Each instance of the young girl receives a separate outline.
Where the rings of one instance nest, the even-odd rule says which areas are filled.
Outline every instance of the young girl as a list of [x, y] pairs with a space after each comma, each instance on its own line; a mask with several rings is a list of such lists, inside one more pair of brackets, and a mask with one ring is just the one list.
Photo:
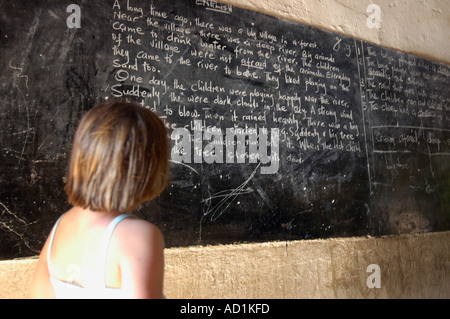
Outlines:
[[102, 103], [92, 108], [81, 120], [74, 139], [65, 189], [69, 201], [74, 207], [59, 218], [52, 230], [41, 252], [32, 285], [31, 297], [38, 298], [162, 298], [164, 262], [163, 256], [164, 244], [162, 232], [154, 225], [129, 214], [143, 202], [153, 199], [163, 191], [169, 175], [169, 148], [166, 130], [162, 122], [154, 113], [135, 104], [121, 99], [107, 103]]

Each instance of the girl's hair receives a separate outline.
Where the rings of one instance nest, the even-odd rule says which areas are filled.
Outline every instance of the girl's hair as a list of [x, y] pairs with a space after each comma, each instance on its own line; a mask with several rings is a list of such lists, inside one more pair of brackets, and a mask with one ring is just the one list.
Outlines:
[[95, 211], [128, 212], [132, 211], [143, 202], [153, 199], [161, 193], [166, 185], [169, 174], [169, 144], [166, 130], [162, 121], [152, 112], [134, 103], [123, 100], [116, 100], [106, 103], [101, 103], [94, 107], [85, 114], [80, 123], [74, 138], [65, 190], [69, 201], [72, 205], [91, 209]]

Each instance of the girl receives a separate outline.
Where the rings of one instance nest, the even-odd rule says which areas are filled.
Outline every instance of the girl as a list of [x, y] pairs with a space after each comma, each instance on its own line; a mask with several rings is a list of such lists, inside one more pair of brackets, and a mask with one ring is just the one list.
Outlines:
[[92, 108], [81, 120], [74, 139], [65, 189], [69, 202], [74, 206], [59, 218], [54, 227], [41, 252], [32, 285], [31, 297], [39, 298], [161, 298], [163, 288], [164, 252], [164, 240], [161, 232], [155, 225], [130, 215], [137, 206], [156, 197], [164, 190], [169, 174], [169, 148], [166, 130], [162, 122], [154, 113], [135, 104], [121, 99], [107, 103], [102, 103]]

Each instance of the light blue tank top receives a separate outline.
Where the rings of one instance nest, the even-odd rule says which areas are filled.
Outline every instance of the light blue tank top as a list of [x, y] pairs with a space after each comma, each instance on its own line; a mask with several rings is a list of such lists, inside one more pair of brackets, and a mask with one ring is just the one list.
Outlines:
[[119, 298], [121, 299], [126, 298], [123, 289], [111, 288], [106, 287], [105, 272], [107, 252], [110, 240], [113, 232], [118, 223], [124, 219], [132, 215], [127, 214], [123, 214], [116, 217], [108, 226], [103, 239], [98, 262], [97, 276], [98, 280], [87, 287], [83, 287], [76, 284], [62, 281], [54, 277], [52, 272], [50, 254], [56, 230], [62, 216], [59, 218], [54, 227], [51, 234], [47, 256], [48, 268], [52, 285], [57, 299], [112, 299]]

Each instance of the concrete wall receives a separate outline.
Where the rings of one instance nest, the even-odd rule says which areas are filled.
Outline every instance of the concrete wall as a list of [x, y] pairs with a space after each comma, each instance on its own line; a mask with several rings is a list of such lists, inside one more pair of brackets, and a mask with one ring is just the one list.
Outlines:
[[[224, 0], [220, 1], [239, 7], [254, 10], [280, 18], [313, 26], [405, 52], [421, 56], [433, 60], [450, 64], [450, 8], [448, 0]], [[370, 14], [366, 10], [370, 4], [377, 4], [381, 10], [381, 23], [380, 28], [369, 29], [366, 22]]]
[[[379, 238], [350, 238], [208, 247], [199, 247], [168, 249], [166, 253], [166, 267], [165, 292], [168, 298], [450, 298], [450, 232], [442, 233], [416, 234]], [[272, 15], [281, 18], [307, 24], [434, 60], [450, 64], [450, 8], [448, 0], [229, 0], [223, 2]], [[22, 298], [27, 296], [36, 259], [0, 261], [0, 298]], [[368, 29], [366, 22], [369, 15], [366, 10], [370, 3], [376, 3], [381, 9], [381, 28]], [[367, 279], [371, 274], [366, 271], [370, 264], [379, 264], [381, 288], [367, 288]]]
[[[176, 248], [166, 250], [165, 293], [168, 299], [187, 298], [287, 298], [291, 299], [304, 298], [450, 298], [450, 232], [385, 237], [381, 238], [347, 238], [223, 246]], [[0, 262], [0, 298], [27, 298], [29, 287], [37, 259]], [[379, 278], [380, 288], [368, 288], [367, 283], [368, 277], [376, 273], [367, 272], [367, 267], [373, 263], [380, 267]]]
[[[379, 238], [355, 238], [285, 242], [216, 247], [181, 249], [172, 249], [167, 252], [165, 288], [167, 298], [288, 298], [292, 299], [299, 298], [450, 298], [450, 232]], [[367, 273], [367, 267], [372, 264], [377, 264], [380, 268], [380, 288], [368, 288], [366, 279], [374, 273]]]

